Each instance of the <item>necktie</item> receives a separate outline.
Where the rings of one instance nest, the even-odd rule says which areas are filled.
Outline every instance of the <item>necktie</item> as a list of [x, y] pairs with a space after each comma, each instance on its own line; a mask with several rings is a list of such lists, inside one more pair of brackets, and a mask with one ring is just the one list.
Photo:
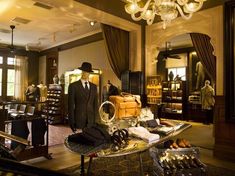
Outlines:
[[88, 92], [89, 92], [88, 83], [89, 82], [85, 82], [85, 91]]

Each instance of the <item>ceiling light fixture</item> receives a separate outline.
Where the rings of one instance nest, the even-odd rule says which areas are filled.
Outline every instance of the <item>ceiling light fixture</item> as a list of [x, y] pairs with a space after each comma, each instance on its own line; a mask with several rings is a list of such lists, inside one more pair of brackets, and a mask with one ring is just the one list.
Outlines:
[[131, 14], [132, 19], [136, 21], [138, 21], [142, 19], [146, 20], [148, 25], [150, 25], [153, 23], [155, 16], [156, 15], [160, 16], [162, 21], [163, 21], [163, 26], [164, 30], [166, 27], [173, 19], [177, 18], [179, 12], [184, 19], [189, 19], [191, 18], [193, 13], [201, 9], [205, 0], [147, 0], [147, 1], [144, 5], [140, 5], [144, 3], [143, 2], [142, 0], [126, 0], [127, 4], [125, 5], [125, 9], [127, 13]]
[[96, 24], [96, 21], [89, 21], [89, 23], [92, 27], [93, 26]]

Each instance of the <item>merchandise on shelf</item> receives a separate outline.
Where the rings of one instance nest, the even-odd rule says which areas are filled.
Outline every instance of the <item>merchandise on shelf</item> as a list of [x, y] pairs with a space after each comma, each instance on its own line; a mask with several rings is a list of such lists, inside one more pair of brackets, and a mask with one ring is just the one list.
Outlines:
[[61, 85], [57, 84], [50, 84], [47, 93], [47, 105], [44, 107], [43, 112], [44, 114], [48, 114], [48, 123], [51, 124], [62, 123], [64, 119], [63, 106], [63, 89]]
[[162, 82], [162, 102], [164, 105], [163, 112], [165, 117], [168, 118], [166, 117], [184, 118], [185, 109], [187, 101], [186, 98], [186, 82], [184, 81], [165, 81], [167, 82]]
[[161, 82], [161, 77], [158, 75], [154, 75], [156, 76], [148, 76], [147, 79], [147, 103], [150, 104], [157, 104], [161, 102], [162, 89]]

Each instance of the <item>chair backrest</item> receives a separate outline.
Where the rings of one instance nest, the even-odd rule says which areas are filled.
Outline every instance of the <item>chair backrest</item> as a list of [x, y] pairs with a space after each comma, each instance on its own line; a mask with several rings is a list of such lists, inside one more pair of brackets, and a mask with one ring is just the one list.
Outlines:
[[8, 108], [8, 113], [17, 112], [18, 108], [18, 104], [9, 104], [7, 110]]
[[21, 113], [25, 113], [26, 107], [26, 105], [22, 104], [21, 104], [18, 112]]
[[33, 106], [28, 106], [27, 109], [27, 113], [26, 114], [31, 116], [34, 115], [35, 107]]
[[17, 110], [18, 106], [18, 104], [10, 104], [9, 109], [12, 110]]

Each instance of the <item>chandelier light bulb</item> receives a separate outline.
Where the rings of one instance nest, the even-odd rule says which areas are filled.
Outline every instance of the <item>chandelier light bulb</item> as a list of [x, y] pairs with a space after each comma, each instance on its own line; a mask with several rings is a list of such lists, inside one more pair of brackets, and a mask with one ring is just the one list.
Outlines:
[[138, 4], [136, 3], [128, 3], [130, 4], [126, 4], [125, 7], [125, 11], [130, 14], [136, 13], [139, 9]]
[[[146, 20], [148, 25], [150, 25], [153, 23], [155, 16], [156, 15], [160, 16], [162, 21], [163, 21], [163, 28], [167, 28], [165, 27], [173, 20], [178, 17], [178, 13], [179, 14], [185, 19], [189, 19], [191, 18], [193, 13], [201, 9], [203, 5], [203, 3], [207, 0], [190, 0], [190, 3], [189, 0], [148, 0], [146, 1], [142, 0], [144, 2], [142, 4], [141, 0], [131, 0], [127, 0], [128, 3], [125, 6], [125, 11], [130, 14], [133, 20], [138, 21], [142, 19]], [[145, 5], [143, 7], [138, 5], [138, 3]]]

